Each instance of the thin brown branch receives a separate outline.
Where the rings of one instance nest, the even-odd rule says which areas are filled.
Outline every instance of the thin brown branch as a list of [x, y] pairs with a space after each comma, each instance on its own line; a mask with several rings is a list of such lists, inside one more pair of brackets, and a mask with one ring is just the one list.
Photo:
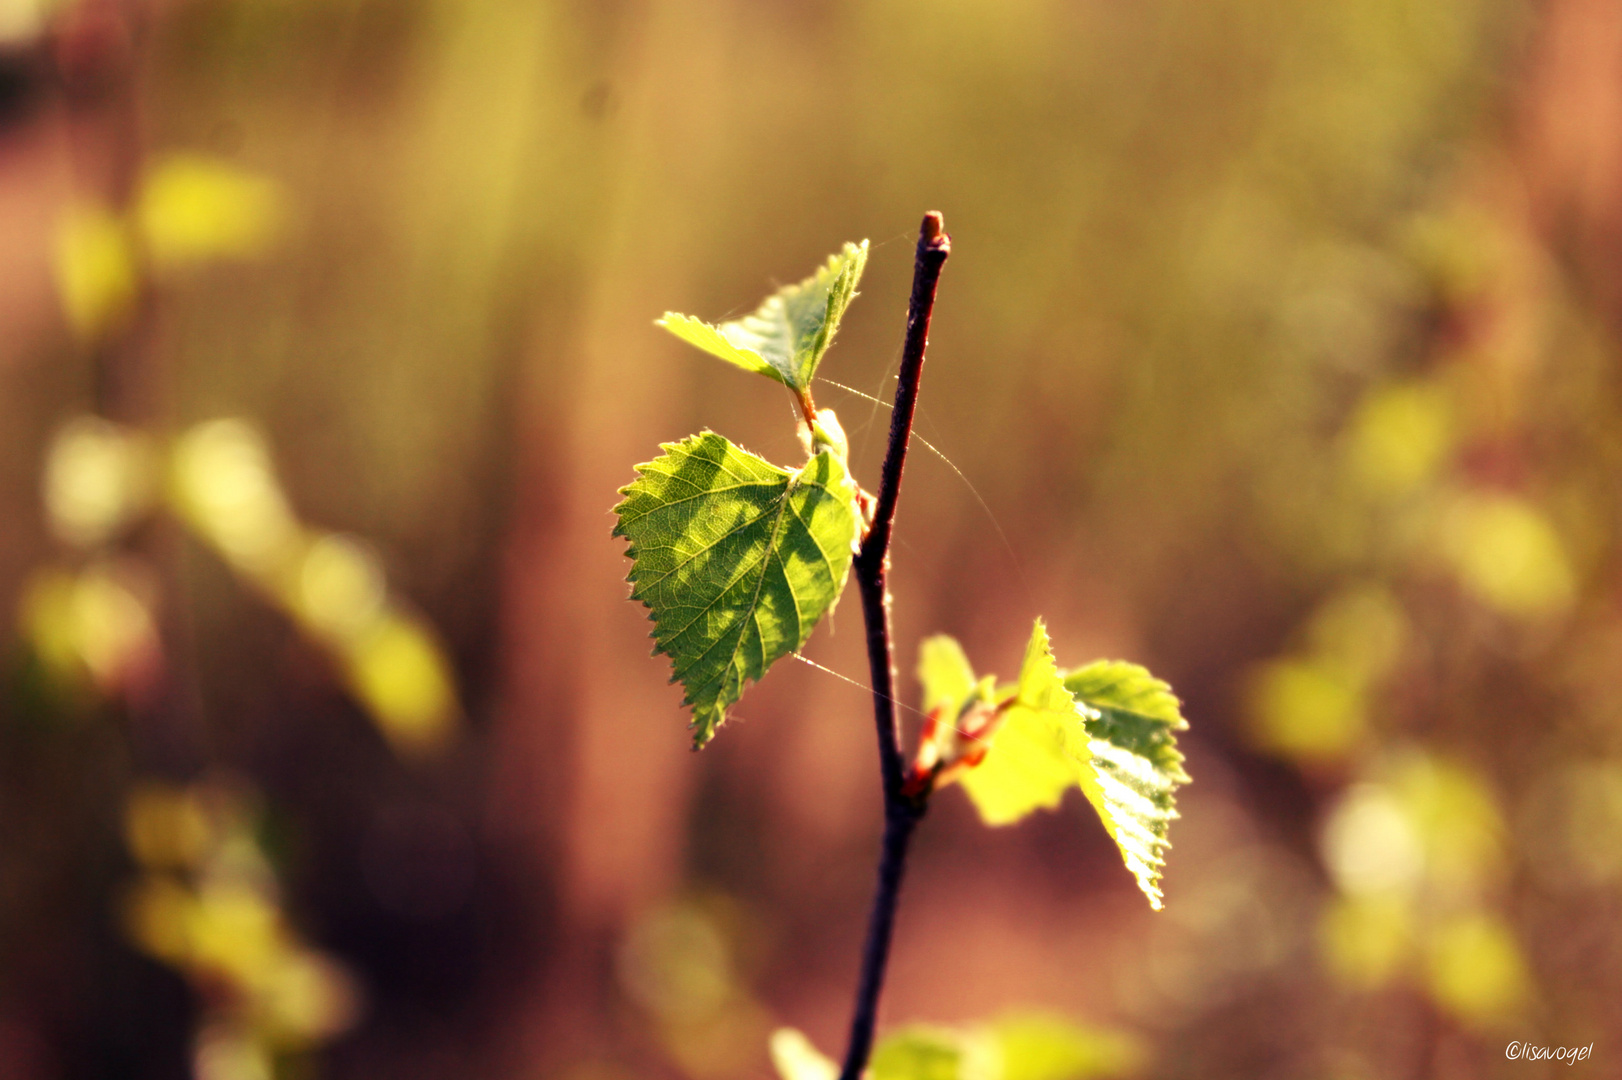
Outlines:
[[927, 794], [911, 797], [904, 791], [906, 769], [894, 707], [895, 665], [887, 581], [890, 541], [923, 367], [929, 327], [940, 272], [951, 250], [940, 213], [931, 211], [923, 219], [915, 259], [915, 273], [889, 439], [871, 525], [853, 566], [863, 605], [884, 798], [885, 825], [875, 893], [841, 1080], [856, 1080], [866, 1067], [872, 1050], [878, 1003], [884, 980], [909, 840], [927, 805]]

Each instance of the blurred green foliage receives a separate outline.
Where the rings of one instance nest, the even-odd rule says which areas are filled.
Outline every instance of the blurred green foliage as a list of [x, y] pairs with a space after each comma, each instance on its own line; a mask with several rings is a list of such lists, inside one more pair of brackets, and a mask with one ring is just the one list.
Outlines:
[[[1085, 1027], [1048, 1015], [1011, 1014], [979, 1027], [963, 1029], [924, 1025], [905, 1026], [884, 1037], [875, 1048], [869, 1074], [876, 1080], [1083, 1080], [1134, 1075], [1141, 1069], [1146, 1053], [1133, 1039], [1113, 1031]], [[831, 1080], [839, 1075], [837, 1067], [819, 1053], [799, 1031], [784, 1028], [772, 1035], [772, 1057], [782, 1080]]]
[[[765, 1069], [766, 1009], [833, 1045], [851, 954], [869, 841], [842, 768], [868, 773], [861, 695], [810, 669], [761, 684], [731, 750], [697, 767], [664, 743], [680, 703], [647, 669], [645, 623], [624, 613], [603, 497], [658, 440], [723, 421], [743, 446], [787, 459], [782, 392], [690, 360], [647, 321], [667, 306], [716, 314], [794, 275], [846, 235], [876, 236], [862, 289], [819, 373], [878, 395], [899, 336], [907, 261], [892, 238], [934, 206], [951, 220], [956, 250], [936, 318], [921, 429], [975, 484], [1020, 557], [1013, 566], [972, 492], [926, 455], [914, 457], [894, 571], [901, 645], [940, 628], [976, 655], [1015, 657], [1034, 606], [1075, 649], [1143, 659], [1201, 716], [1164, 914], [1128, 916], [1107, 841], [1032, 820], [996, 853], [943, 810], [904, 904], [893, 1018], [993, 1016], [1035, 986], [1054, 1008], [1143, 1032], [1161, 1077], [1493, 1075], [1505, 1035], [1618, 1055], [1622, 969], [1613, 911], [1622, 880], [1622, 628], [1615, 605], [1618, 344], [1604, 221], [1578, 195], [1607, 176], [1608, 77], [1580, 83], [1591, 50], [1554, 45], [1609, 40], [1599, 7], [1483, 0], [922, 3], [558, 5], [501, 0], [190, 0], [157, 9], [140, 42], [143, 164], [124, 196], [104, 176], [93, 94], [71, 79], [7, 138], [0, 352], [0, 596], [19, 613], [0, 756], [0, 1050], [38, 1075], [107, 1075], [107, 1060], [160, 1060], [171, 1008], [95, 937], [109, 922], [129, 764], [117, 723], [35, 724], [46, 704], [85, 720], [107, 687], [137, 685], [165, 617], [151, 565], [100, 551], [173, 491], [174, 442], [207, 422], [253, 452], [280, 514], [274, 560], [233, 562], [229, 521], [182, 568], [214, 743], [341, 852], [290, 870], [280, 887], [381, 997], [329, 1058], [334, 1075], [567, 1075], [740, 1075]], [[305, 675], [288, 640], [362, 641], [377, 612], [421, 607], [466, 700], [473, 748], [525, 782], [445, 768], [423, 783], [517, 826], [501, 864], [525, 911], [501, 952], [528, 964], [521, 980], [469, 945], [454, 917], [405, 939], [361, 881], [357, 821], [408, 786]], [[697, 877], [779, 922], [755, 966], [706, 999], [756, 1003], [692, 1057], [608, 958]], [[139, 312], [149, 257], [161, 292], [155, 342], [174, 420], [168, 432], [80, 423], [50, 451], [63, 419], [87, 412], [92, 354]], [[340, 681], [436, 698], [421, 644], [387, 636], [372, 675], [339, 663]], [[470, 957], [468, 1020], [390, 965]], [[885, 418], [845, 407], [855, 474], [871, 475]], [[166, 228], [175, 254], [216, 243], [229, 258], [176, 274], [141, 249]], [[159, 227], [164, 161], [212, 164], [176, 184], [188, 208]], [[0, 6], [8, 58], [44, 24], [35, 4]], [[819, 663], [858, 672], [844, 635], [831, 635]], [[93, 152], [64, 165], [64, 110]], [[232, 200], [255, 208], [229, 228], [207, 215]], [[107, 1018], [139, 1014], [151, 1044]]]

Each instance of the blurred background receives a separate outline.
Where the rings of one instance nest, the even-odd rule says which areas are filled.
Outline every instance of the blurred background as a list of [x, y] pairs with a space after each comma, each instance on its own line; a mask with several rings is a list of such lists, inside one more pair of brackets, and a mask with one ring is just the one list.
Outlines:
[[[789, 399], [652, 327], [664, 310], [735, 317], [851, 239], [875, 244], [861, 292], [817, 391], [851, 432], [857, 476], [873, 487], [892, 391], [919, 216], [939, 208], [955, 240], [937, 308], [919, 432], [900, 512], [892, 583], [905, 694], [921, 637], [953, 633], [981, 671], [1014, 672], [1033, 615], [1048, 619], [1061, 665], [1114, 656], [1147, 664], [1184, 697], [1190, 774], [1157, 915], [1080, 799], [1008, 829], [985, 830], [958, 791], [937, 797], [908, 872], [884, 1021], [965, 1025], [1034, 1011], [1078, 1025], [1072, 1075], [1251, 1078], [1528, 1077], [1545, 1066], [1504, 1059], [1506, 1041], [1594, 1047], [1584, 1075], [1622, 1076], [1622, 393], [1622, 7], [1606, 0], [1136, 0], [684, 0], [0, 0], [0, 1078], [684, 1078], [766, 1077], [769, 1031], [792, 1024], [830, 1055], [841, 1052], [881, 822], [868, 698], [857, 685], [789, 660], [745, 696], [714, 745], [695, 756], [611, 531], [615, 491], [665, 442], [707, 426], [778, 462], [798, 455]], [[807, 646], [818, 665], [866, 682], [853, 598]]]

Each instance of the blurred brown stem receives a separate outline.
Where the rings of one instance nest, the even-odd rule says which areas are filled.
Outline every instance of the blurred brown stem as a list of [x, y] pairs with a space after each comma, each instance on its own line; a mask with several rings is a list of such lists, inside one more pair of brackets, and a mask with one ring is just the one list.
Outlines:
[[918, 243], [906, 334], [886, 454], [871, 527], [853, 564], [863, 606], [883, 788], [885, 823], [876, 887], [841, 1080], [858, 1080], [871, 1055], [878, 1002], [882, 989], [910, 837], [927, 808], [928, 791], [913, 797], [904, 792], [905, 767], [894, 705], [895, 669], [887, 578], [891, 535], [925, 357], [928, 332], [939, 276], [951, 248], [940, 213], [932, 211], [924, 216]]

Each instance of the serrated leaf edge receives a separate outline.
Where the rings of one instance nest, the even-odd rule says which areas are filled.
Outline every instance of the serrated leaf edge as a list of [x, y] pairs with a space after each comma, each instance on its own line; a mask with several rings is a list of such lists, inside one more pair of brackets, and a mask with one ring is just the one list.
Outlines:
[[[642, 604], [647, 613], [645, 618], [655, 626], [649, 635], [655, 642], [649, 656], [664, 655], [671, 658], [673, 671], [666, 685], [681, 681], [684, 672], [675, 669], [676, 656], [659, 641], [657, 613], [639, 596], [639, 586], [643, 584], [637, 576], [637, 560], [640, 548], [625, 529], [625, 522], [619, 513], [633, 495], [633, 489], [640, 480], [647, 475], [658, 462], [657, 458], [633, 466], [638, 478], [616, 490], [621, 498], [610, 511], [616, 516], [616, 523], [610, 538], [623, 538], [628, 542], [624, 554], [631, 560], [632, 566], [624, 580], [632, 586], [629, 598]], [[814, 455], [798, 471], [784, 468], [734, 443], [710, 429], [707, 428], [676, 442], [660, 442], [659, 449], [663, 451], [662, 458], [681, 450], [693, 456], [688, 446], [711, 435], [730, 448], [753, 457], [769, 468], [788, 478], [790, 482], [781, 500], [782, 510], [789, 507], [788, 499], [800, 482], [805, 482], [821, 489], [837, 499], [841, 496], [825, 484], [804, 480], [804, 476], [819, 455]], [[717, 716], [713, 723], [707, 724], [701, 719], [699, 704], [694, 697], [694, 691], [684, 686], [683, 705], [692, 710], [692, 716], [687, 727], [694, 733], [694, 749], [698, 750], [708, 743], [726, 720], [726, 706], [713, 709]], [[842, 595], [850, 570], [851, 563], [847, 562], [844, 576], [835, 575], [837, 582], [834, 597], [818, 618], [817, 623], [833, 614]], [[829, 453], [830, 459], [838, 463], [851, 489], [852, 512], [860, 524], [860, 510], [855, 504], [856, 485], [845, 464], [830, 452], [823, 451]], [[815, 535], [806, 529], [829, 565], [829, 569], [833, 571], [833, 563]], [[741, 697], [743, 690], [759, 680], [743, 678], [738, 688], [736, 697]], [[734, 646], [734, 659], [745, 638], [748, 634], [741, 634], [739, 640]], [[856, 551], [860, 538], [860, 529], [852, 545], [852, 554]], [[728, 663], [726, 680], [731, 678], [731, 662]], [[714, 494], [715, 490], [729, 490], [722, 488], [700, 493], [704, 495]], [[798, 598], [795, 596], [798, 621]], [[762, 674], [768, 669], [770, 665], [765, 665]], [[761, 585], [757, 589], [764, 586], [764, 576]], [[811, 630], [804, 635], [808, 638]]]
[[[870, 243], [865, 239], [859, 243], [846, 242], [839, 251], [829, 256], [814, 272], [795, 284], [780, 288], [763, 299], [753, 311], [739, 319], [714, 324], [687, 314], [667, 310], [655, 323], [690, 345], [744, 369], [776, 380], [793, 390], [807, 390], [824, 355], [830, 348], [846, 309], [858, 294], [856, 288], [865, 269]], [[758, 351], [736, 343], [728, 332], [729, 327], [744, 330], [749, 320], [765, 321], [786, 308], [788, 298], [810, 288], [816, 288], [829, 273], [837, 275], [830, 284], [822, 323], [809, 348], [809, 359], [803, 371], [784, 372]], [[788, 358], [793, 364], [797, 353]]]

